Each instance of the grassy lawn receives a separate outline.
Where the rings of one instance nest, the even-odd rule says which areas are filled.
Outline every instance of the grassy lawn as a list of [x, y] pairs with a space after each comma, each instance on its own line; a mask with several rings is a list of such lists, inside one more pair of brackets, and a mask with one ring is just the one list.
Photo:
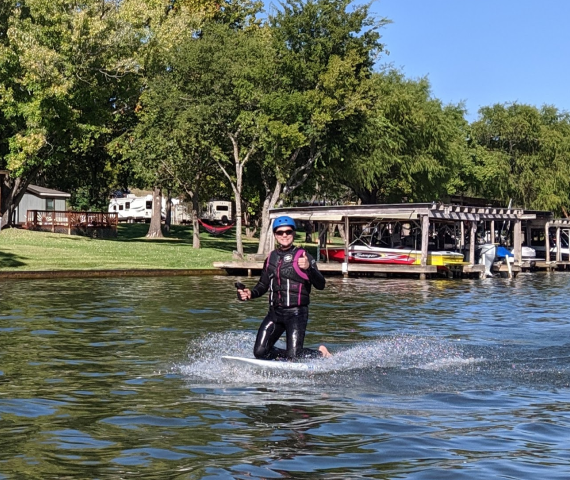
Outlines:
[[[211, 236], [207, 233], [201, 233], [201, 249], [192, 248], [191, 228], [186, 226], [173, 226], [171, 234], [163, 239], [145, 239], [148, 228], [148, 224], [120, 224], [118, 232], [118, 237], [114, 239], [93, 239], [85, 237], [15, 229], [5, 229], [0, 232], [0, 271], [84, 270], [131, 269], [189, 269], [212, 268], [213, 261], [230, 261], [235, 247], [235, 231], [218, 237]], [[244, 253], [256, 253], [258, 240], [249, 240], [244, 237]]]

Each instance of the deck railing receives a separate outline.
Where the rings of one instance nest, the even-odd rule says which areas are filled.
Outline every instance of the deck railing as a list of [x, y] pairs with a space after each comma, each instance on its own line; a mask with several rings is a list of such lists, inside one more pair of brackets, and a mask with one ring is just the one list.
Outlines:
[[25, 228], [32, 230], [40, 230], [72, 234], [95, 236], [116, 236], [118, 220], [118, 214], [109, 212], [86, 212], [64, 211], [36, 210], [28, 210], [27, 213]]

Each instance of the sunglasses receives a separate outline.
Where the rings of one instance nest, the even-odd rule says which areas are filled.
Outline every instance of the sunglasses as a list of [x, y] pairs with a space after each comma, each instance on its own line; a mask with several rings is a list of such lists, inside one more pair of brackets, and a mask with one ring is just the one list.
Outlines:
[[295, 230], [290, 229], [289, 230], [285, 230], [277, 231], [275, 233], [276, 236], [281, 236], [285, 235], [290, 236], [288, 235], [293, 235], [294, 231]]

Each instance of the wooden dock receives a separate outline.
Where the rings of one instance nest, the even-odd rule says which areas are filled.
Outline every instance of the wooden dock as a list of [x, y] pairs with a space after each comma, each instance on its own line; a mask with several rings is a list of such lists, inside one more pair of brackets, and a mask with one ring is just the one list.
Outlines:
[[[368, 264], [350, 263], [343, 270], [343, 264], [335, 262], [325, 263], [318, 262], [318, 269], [325, 275], [341, 275], [349, 277], [362, 276], [378, 276], [382, 277], [403, 276], [408, 276], [422, 279], [436, 277], [442, 277], [479, 276], [484, 275], [484, 265], [449, 265], [448, 268], [438, 270], [438, 267], [434, 265], [424, 265], [375, 264], [377, 265]], [[214, 262], [213, 267], [226, 270], [230, 274], [246, 274], [249, 276], [258, 275], [262, 269], [264, 261], [234, 261], [230, 262]]]
[[547, 261], [542, 259], [534, 262], [533, 269], [538, 270], [554, 271], [556, 270], [561, 271], [570, 270], [570, 261]]
[[[561, 244], [561, 230], [565, 229], [570, 238], [570, 219], [555, 220], [550, 212], [528, 211], [518, 208], [477, 205], [449, 205], [433, 202], [372, 205], [340, 205], [273, 208], [270, 212], [271, 221], [281, 215], [287, 215], [299, 222], [309, 225], [318, 232], [317, 260], [320, 270], [326, 275], [395, 277], [432, 278], [483, 278], [487, 275], [501, 277], [516, 277], [520, 272], [555, 271], [570, 270], [570, 262], [563, 262], [559, 251], [557, 261], [529, 260], [522, 256], [523, 238], [523, 221], [525, 229], [524, 238], [529, 245], [537, 230], [545, 239], [545, 251], [551, 251], [548, 241], [550, 229], [556, 227], [556, 244]], [[412, 248], [421, 265], [379, 264], [325, 262], [329, 235], [333, 235], [336, 227], [341, 233], [345, 254], [343, 258], [348, 259], [350, 245], [358, 242], [368, 246], [392, 249], [403, 252]], [[482, 242], [490, 242], [498, 246], [497, 240], [505, 241], [512, 250], [509, 264], [498, 260], [486, 271], [485, 265], [471, 262], [477, 262], [478, 248]], [[237, 255], [232, 262], [215, 262], [214, 266], [231, 274], [252, 276], [258, 274], [263, 266], [263, 259], [256, 255], [247, 255], [244, 262]], [[441, 266], [431, 265], [430, 251], [448, 251], [463, 252], [463, 262], [445, 264]], [[512, 235], [506, 240], [501, 237], [502, 231], [498, 231], [496, 222], [502, 225], [506, 223], [512, 224]]]

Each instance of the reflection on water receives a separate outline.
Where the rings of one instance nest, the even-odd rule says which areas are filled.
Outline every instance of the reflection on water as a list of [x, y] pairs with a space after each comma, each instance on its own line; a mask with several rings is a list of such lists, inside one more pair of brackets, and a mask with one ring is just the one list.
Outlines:
[[221, 354], [250, 356], [256, 329], [266, 310], [265, 300], [243, 303], [235, 301], [234, 278], [214, 277], [16, 281], [0, 283], [0, 478], [152, 478], [163, 479], [232, 478], [404, 478], [417, 479], [450, 478], [568, 478], [570, 426], [570, 333], [568, 316], [570, 275], [527, 275], [516, 279], [450, 280], [330, 279], [326, 291], [314, 293], [307, 343], [313, 346], [324, 342], [336, 353], [332, 359], [313, 361], [311, 373], [267, 372], [229, 366], [220, 361]]

